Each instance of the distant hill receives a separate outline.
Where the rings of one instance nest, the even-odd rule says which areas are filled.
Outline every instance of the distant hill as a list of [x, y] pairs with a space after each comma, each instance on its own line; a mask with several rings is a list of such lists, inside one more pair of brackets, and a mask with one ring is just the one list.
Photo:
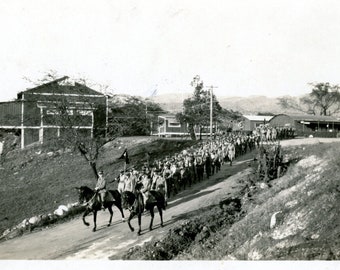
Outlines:
[[[253, 114], [269, 112], [274, 114], [285, 113], [298, 113], [295, 111], [282, 109], [278, 104], [279, 98], [280, 97], [272, 98], [264, 96], [255, 96], [243, 97], [217, 97], [220, 104], [223, 108], [241, 112], [243, 114]], [[157, 103], [165, 110], [176, 113], [182, 109], [183, 99], [187, 98], [192, 94], [165, 94], [152, 97], [152, 100]], [[297, 99], [300, 97], [293, 97]]]

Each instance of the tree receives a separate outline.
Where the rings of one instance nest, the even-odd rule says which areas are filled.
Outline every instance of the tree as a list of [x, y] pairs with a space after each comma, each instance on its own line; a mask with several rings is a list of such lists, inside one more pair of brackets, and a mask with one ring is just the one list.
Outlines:
[[340, 100], [339, 85], [332, 85], [328, 83], [309, 83], [312, 87], [312, 92], [305, 96], [297, 100], [290, 97], [279, 98], [279, 104], [282, 108], [287, 109], [291, 109], [302, 112], [315, 115], [332, 115], [340, 112]]
[[312, 104], [308, 104], [303, 100], [307, 97], [299, 98], [295, 98], [287, 96], [279, 98], [278, 97], [279, 102], [278, 103], [283, 109], [287, 109], [292, 110], [298, 112], [313, 114], [315, 114]]
[[109, 124], [109, 134], [113, 134], [118, 132], [122, 135], [128, 136], [149, 135], [151, 131], [153, 125], [157, 120], [157, 116], [165, 112], [159, 105], [147, 99], [143, 99], [138, 97], [132, 96], [126, 96], [122, 101], [122, 96], [114, 96], [109, 102], [110, 111]]
[[[204, 90], [204, 85], [199, 76], [198, 75], [193, 78], [193, 80], [191, 84], [195, 89], [192, 97], [188, 98], [183, 101], [183, 112], [176, 114], [176, 119], [182, 123], [188, 123], [188, 131], [192, 139], [196, 140], [195, 132], [193, 127], [198, 126], [201, 130], [203, 126], [208, 126], [210, 122], [210, 97], [211, 91]], [[213, 104], [213, 119], [217, 122], [220, 120], [219, 117], [222, 111], [222, 108], [217, 100], [215, 95], [212, 96]]]
[[336, 113], [340, 112], [340, 99], [339, 86], [337, 85], [331, 85], [327, 82], [328, 83], [312, 83], [310, 84], [313, 88], [311, 93], [309, 94], [309, 98], [304, 101], [306, 104], [310, 104], [314, 105], [314, 108], [319, 111], [320, 115], [332, 115]]

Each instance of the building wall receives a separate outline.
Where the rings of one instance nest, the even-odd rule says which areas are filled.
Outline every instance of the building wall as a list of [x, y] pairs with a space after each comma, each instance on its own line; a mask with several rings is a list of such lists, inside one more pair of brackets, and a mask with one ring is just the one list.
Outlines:
[[[186, 125], [181, 124], [177, 122], [177, 121], [174, 117], [170, 116], [159, 116], [158, 119], [158, 135], [184, 135], [188, 134], [187, 128]], [[162, 121], [161, 123], [159, 122]]]
[[253, 131], [258, 125], [263, 124], [264, 124], [264, 122], [263, 120], [259, 121], [255, 120], [251, 120], [247, 118], [245, 118], [242, 120], [243, 124], [243, 128], [241, 128], [239, 124], [240, 122], [240, 121], [236, 123], [233, 124], [233, 130], [236, 131]]
[[32, 101], [27, 101], [25, 100], [23, 104], [24, 104], [24, 110], [23, 125], [26, 126], [36, 126], [34, 127], [40, 126], [41, 119], [40, 114], [40, 108], [37, 107], [37, 103]]
[[166, 124], [166, 132], [175, 133], [187, 133], [187, 131], [186, 126], [185, 126], [181, 124], [180, 125], [179, 127], [172, 126], [171, 123], [173, 123], [173, 121], [166, 120], [165, 122]]
[[293, 119], [287, 115], [285, 115], [281, 114], [281, 115], [274, 116], [269, 122], [270, 125], [274, 127], [289, 127], [296, 128], [296, 124], [294, 120], [295, 119]]
[[20, 126], [21, 124], [21, 102], [9, 102], [5, 103], [0, 103], [0, 126]]
[[39, 142], [39, 129], [35, 129], [27, 128], [24, 132], [24, 146], [26, 146], [36, 142]]
[[[85, 136], [101, 135], [105, 135], [107, 122], [107, 97], [91, 89], [81, 86], [60, 86], [56, 84], [48, 84], [47, 86], [40, 87], [22, 92], [18, 94], [18, 101], [12, 102], [0, 103], [0, 128], [16, 128], [20, 130], [22, 135], [21, 143], [22, 147], [35, 142], [44, 142], [62, 134], [61, 130], [72, 126], [78, 128], [78, 133], [84, 133]], [[60, 109], [55, 108], [61, 104], [68, 108], [66, 118], [60, 115]], [[55, 112], [51, 113], [54, 107]]]

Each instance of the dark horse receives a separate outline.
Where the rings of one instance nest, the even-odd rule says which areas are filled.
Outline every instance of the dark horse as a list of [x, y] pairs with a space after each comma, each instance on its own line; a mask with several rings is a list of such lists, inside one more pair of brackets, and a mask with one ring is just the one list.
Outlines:
[[[82, 218], [85, 225], [87, 226], [91, 225], [84, 219], [89, 213], [93, 212], [93, 217], [94, 225], [93, 232], [97, 231], [96, 230], [96, 224], [97, 212], [101, 210], [101, 205], [99, 201], [97, 196], [100, 196], [95, 191], [90, 188], [86, 186], [77, 187], [79, 195], [79, 203], [87, 203], [86, 209], [84, 213]], [[121, 194], [116, 190], [109, 190], [108, 192], [110, 196], [105, 197], [111, 197], [111, 199], [105, 199], [104, 203], [104, 207], [109, 210], [110, 216], [109, 222], [107, 226], [110, 226], [111, 224], [113, 213], [112, 206], [115, 205], [120, 211], [122, 216], [122, 220], [125, 221], [122, 207]]]
[[164, 196], [161, 192], [152, 190], [150, 193], [149, 198], [144, 205], [144, 199], [142, 194], [140, 191], [142, 184], [138, 183], [135, 188], [137, 193], [133, 193], [129, 191], [123, 192], [122, 197], [123, 206], [125, 209], [129, 209], [130, 213], [128, 220], [128, 224], [131, 231], [134, 231], [134, 229], [131, 225], [130, 221], [136, 214], [138, 218], [138, 223], [139, 227], [138, 234], [139, 236], [141, 233], [141, 216], [145, 209], [149, 211], [151, 216], [151, 222], [150, 220], [149, 230], [152, 230], [153, 221], [154, 217], [154, 207], [157, 206], [159, 213], [161, 221], [161, 225], [163, 228], [163, 211], [166, 205]]

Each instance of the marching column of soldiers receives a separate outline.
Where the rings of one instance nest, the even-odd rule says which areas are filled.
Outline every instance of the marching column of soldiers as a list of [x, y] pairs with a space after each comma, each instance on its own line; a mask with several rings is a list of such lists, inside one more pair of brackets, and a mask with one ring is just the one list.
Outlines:
[[118, 192], [128, 191], [135, 192], [134, 187], [138, 182], [142, 182], [142, 191], [145, 201], [150, 197], [148, 191], [153, 190], [161, 191], [164, 195], [166, 200], [194, 184], [209, 178], [220, 171], [222, 165], [227, 162], [232, 166], [234, 159], [256, 148], [258, 139], [254, 134], [233, 134], [221, 135], [210, 141], [200, 142], [196, 145], [177, 154], [160, 159], [156, 159], [151, 163], [147, 162], [143, 165], [142, 169], [138, 171], [134, 166], [125, 171], [123, 169], [117, 178], [118, 184]]

